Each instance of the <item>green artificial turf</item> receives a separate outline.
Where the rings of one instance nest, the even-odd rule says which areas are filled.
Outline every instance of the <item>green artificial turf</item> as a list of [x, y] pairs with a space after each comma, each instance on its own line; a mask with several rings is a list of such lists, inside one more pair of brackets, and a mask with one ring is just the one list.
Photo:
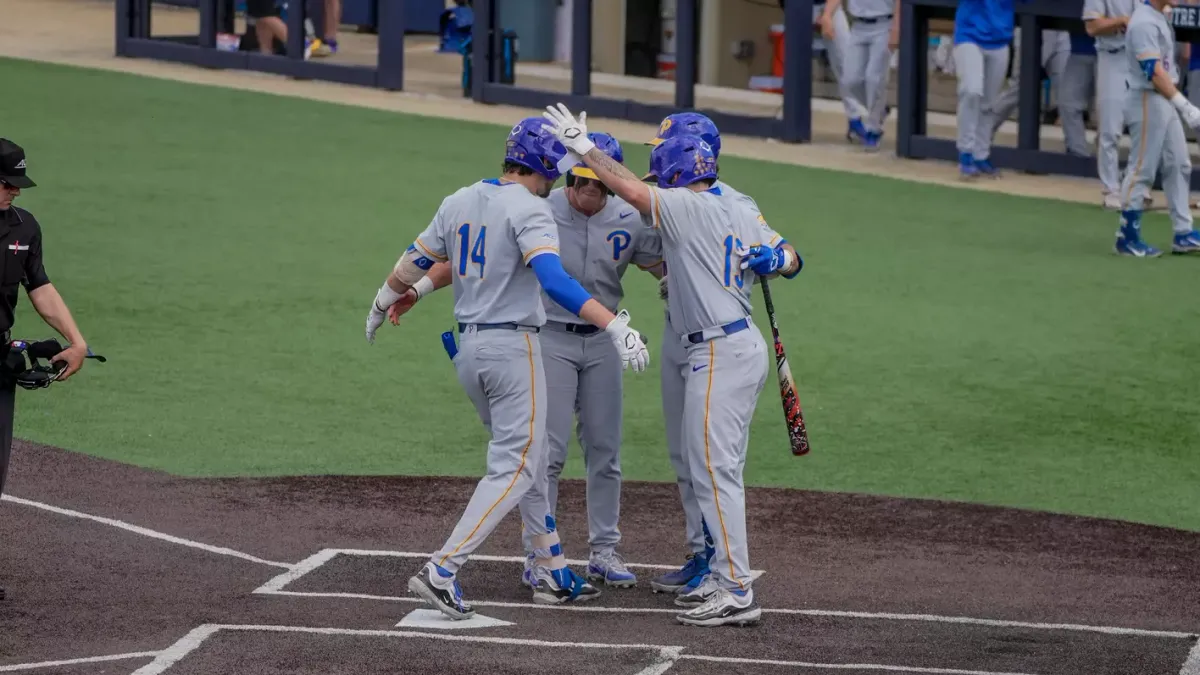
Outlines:
[[[47, 266], [95, 349], [111, 359], [64, 385], [20, 396], [17, 436], [186, 475], [369, 474], [481, 474], [486, 436], [453, 375], [438, 338], [451, 324], [449, 292], [430, 297], [398, 329], [386, 324], [375, 347], [363, 341], [363, 319], [380, 281], [450, 191], [497, 172], [507, 126], [470, 124], [3, 59], [5, 91], [0, 100], [0, 133], [27, 147], [31, 174], [41, 185], [19, 198], [44, 224]], [[781, 329], [799, 384], [814, 451], [806, 458], [790, 457], [773, 375], [759, 403], [746, 473], [750, 484], [965, 500], [1128, 519], [1200, 530], [1200, 440], [1193, 344], [1200, 328], [1193, 300], [1200, 259], [1128, 260], [1109, 254], [1115, 217], [1093, 207], [951, 189], [724, 157], [722, 178], [755, 196], [767, 216], [803, 253], [807, 266], [798, 280], [774, 284]], [[656, 362], [647, 374], [626, 376], [624, 468], [628, 479], [673, 480], [663, 443]], [[653, 345], [661, 343], [662, 315], [652, 279], [634, 271], [626, 305]], [[23, 298], [17, 333], [30, 338], [48, 335]], [[1150, 215], [1145, 226], [1150, 240], [1162, 246], [1169, 232], [1164, 216]], [[631, 167], [645, 165], [646, 148], [629, 143], [625, 154]], [[580, 461], [570, 461], [568, 475], [580, 476]]]

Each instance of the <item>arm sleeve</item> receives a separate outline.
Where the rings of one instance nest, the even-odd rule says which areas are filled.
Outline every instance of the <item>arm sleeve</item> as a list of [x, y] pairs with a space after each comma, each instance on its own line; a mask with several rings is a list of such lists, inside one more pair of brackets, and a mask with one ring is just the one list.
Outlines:
[[[419, 253], [423, 257], [434, 262], [444, 262], [448, 260], [448, 253], [445, 238], [445, 228], [442, 227], [443, 213], [445, 201], [440, 207], [428, 226], [414, 242], [409, 250]], [[427, 271], [430, 267], [421, 267]], [[418, 261], [418, 266], [422, 265]]]
[[42, 234], [39, 226], [30, 245], [29, 252], [25, 260], [22, 282], [27, 293], [47, 284], [51, 283], [44, 268], [42, 244]]
[[[522, 262], [527, 265], [531, 265], [532, 261], [543, 254], [553, 254], [557, 260], [559, 251], [559, 242], [557, 234], [557, 227], [548, 205], [544, 203], [537, 203], [536, 207], [517, 216], [512, 221], [517, 244], [522, 254]], [[540, 198], [530, 197], [543, 202]]]
[[657, 231], [647, 228], [639, 230], [636, 234], [637, 239], [631, 261], [640, 268], [645, 269], [653, 267], [663, 261], [662, 241], [661, 237]]
[[540, 284], [553, 301], [569, 311], [578, 316], [582, 307], [591, 297], [579, 283], [564, 270], [557, 252], [544, 252], [531, 258], [530, 264]]

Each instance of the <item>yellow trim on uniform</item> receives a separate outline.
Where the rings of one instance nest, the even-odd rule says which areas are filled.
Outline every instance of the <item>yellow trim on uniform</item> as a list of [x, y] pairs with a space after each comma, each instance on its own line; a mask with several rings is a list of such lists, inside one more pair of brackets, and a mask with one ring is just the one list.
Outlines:
[[527, 264], [534, 256], [543, 253], [551, 253], [559, 254], [559, 248], [556, 246], [539, 246], [526, 253], [522, 261]]
[[656, 187], [651, 187], [649, 188], [653, 205], [652, 216], [652, 227], [656, 229], [660, 227], [661, 219], [660, 197]]
[[1133, 171], [1128, 183], [1129, 187], [1125, 192], [1122, 199], [1122, 208], [1128, 205], [1132, 195], [1137, 175], [1141, 170], [1144, 163], [1146, 148], [1147, 128], [1148, 106], [1150, 91], [1145, 89], [1142, 94], [1142, 126], [1139, 138], [1139, 151]]
[[536, 372], [533, 357], [531, 340], [527, 332], [525, 336], [527, 346], [530, 371], [531, 412], [529, 426], [529, 436], [521, 455], [521, 460], [512, 480], [500, 496], [483, 515], [477, 524], [462, 542], [440, 560], [438, 565], [442, 566], [449, 557], [453, 557], [467, 541], [472, 539], [497, 506], [505, 499], [510, 492], [523, 471], [528, 452], [534, 439], [536, 412]]
[[708, 367], [708, 379], [706, 393], [704, 423], [705, 427], [704, 431], [705, 459], [706, 467], [709, 474], [722, 535], [722, 541], [726, 551], [730, 575], [730, 579], [736, 582], [741, 589], [745, 591], [745, 587], [735, 574], [731, 551], [729, 547], [727, 532], [719, 500], [719, 493], [711, 463], [709, 436], [709, 412], [715, 365], [715, 340], [710, 340], [708, 344], [710, 348], [710, 357]]
[[449, 259], [445, 256], [442, 256], [435, 253], [418, 238], [413, 242], [417, 247], [421, 249], [426, 256], [440, 262], [445, 262]]
[[1136, 60], [1140, 61], [1153, 58], [1154, 59], [1160, 59], [1162, 55], [1157, 52], [1147, 52], [1136, 55]]
[[776, 243], [782, 240], [782, 236], [776, 232], [775, 234], [768, 243], [767, 245], [772, 248], [776, 247]]
[[1083, 21], [1098, 19], [1109, 18], [1105, 15], [1100, 13], [1089, 12], [1082, 15]]
[[656, 262], [646, 265], [635, 263], [636, 266], [645, 271], [648, 271], [657, 267], [663, 263], [663, 259], [659, 258]]

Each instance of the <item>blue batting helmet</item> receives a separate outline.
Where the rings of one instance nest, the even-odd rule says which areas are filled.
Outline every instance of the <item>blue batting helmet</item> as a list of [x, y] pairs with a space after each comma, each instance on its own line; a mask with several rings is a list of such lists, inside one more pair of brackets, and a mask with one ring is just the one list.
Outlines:
[[684, 187], [701, 180], [717, 178], [717, 165], [716, 156], [711, 146], [702, 137], [691, 135], [677, 135], [661, 142], [652, 150], [650, 158], [650, 173], [646, 178], [653, 177], [660, 188], [669, 188]]
[[512, 128], [506, 143], [505, 161], [523, 166], [553, 181], [558, 179], [561, 175], [559, 164], [567, 154], [567, 150], [553, 134], [546, 120], [542, 117], [530, 117], [522, 120]]
[[669, 139], [682, 135], [691, 135], [698, 136], [706, 142], [712, 149], [714, 156], [719, 156], [721, 143], [719, 131], [711, 119], [701, 113], [691, 112], [684, 112], [670, 115], [661, 122], [655, 138], [650, 141], [648, 145], [657, 145]]
[[[615, 138], [608, 134], [600, 132], [588, 132], [588, 138], [595, 144], [597, 148], [616, 161], [623, 164], [623, 152], [619, 142]], [[578, 177], [596, 180], [598, 179], [594, 171], [582, 164], [571, 168], [569, 172]]]

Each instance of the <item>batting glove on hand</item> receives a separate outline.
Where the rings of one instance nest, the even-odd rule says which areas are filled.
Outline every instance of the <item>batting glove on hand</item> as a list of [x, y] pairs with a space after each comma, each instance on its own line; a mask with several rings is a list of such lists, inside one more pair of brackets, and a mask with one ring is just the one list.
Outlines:
[[786, 256], [784, 248], [773, 248], [759, 245], [751, 247], [742, 254], [741, 269], [750, 269], [760, 276], [767, 276], [777, 272], [786, 266]]
[[621, 310], [617, 315], [605, 328], [615, 343], [623, 364], [623, 368], [632, 368], [636, 373], [645, 370], [649, 363], [649, 354], [644, 341], [640, 333], [628, 326], [630, 316], [627, 310]]
[[558, 103], [557, 106], [548, 106], [543, 115], [551, 124], [551, 130], [563, 145], [569, 150], [582, 157], [596, 146], [589, 138], [586, 123], [586, 112], [580, 113], [578, 120], [563, 103]]
[[378, 292], [371, 309], [366, 320], [366, 338], [369, 345], [374, 343], [376, 332], [386, 319], [388, 308], [400, 300], [404, 295], [395, 291], [385, 282]]
[[665, 275], [658, 281], [658, 293], [659, 297], [663, 300], [667, 300], [668, 296], [668, 287], [667, 276]]
[[1174, 97], [1171, 98], [1171, 102], [1180, 114], [1185, 124], [1194, 129], [1200, 127], [1200, 110], [1194, 105], [1181, 93], [1177, 93]]
[[387, 316], [385, 312], [381, 310], [374, 304], [373, 304], [366, 320], [366, 337], [368, 344], [373, 344], [375, 340], [375, 335], [377, 330], [384, 322]]

